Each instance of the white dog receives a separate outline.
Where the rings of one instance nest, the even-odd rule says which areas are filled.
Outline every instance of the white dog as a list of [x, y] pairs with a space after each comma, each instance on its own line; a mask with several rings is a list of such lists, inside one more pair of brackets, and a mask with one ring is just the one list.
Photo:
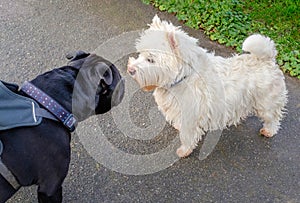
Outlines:
[[178, 156], [185, 157], [189, 155], [201, 139], [205, 132], [225, 128], [230, 125], [234, 125], [251, 113], [255, 113], [263, 122], [263, 127], [259, 132], [269, 138], [276, 134], [280, 126], [280, 121], [283, 117], [284, 107], [287, 102], [287, 92], [283, 73], [276, 64], [275, 58], [277, 53], [274, 43], [270, 38], [257, 34], [248, 37], [243, 44], [243, 50], [247, 53], [227, 58], [216, 56], [197, 45], [197, 39], [189, 36], [183, 31], [169, 23], [161, 20], [155, 15], [149, 29], [145, 30], [137, 41], [136, 48], [140, 54], [137, 59], [129, 57], [127, 71], [139, 84], [145, 90], [154, 90], [155, 101], [169, 123], [180, 131], [181, 146], [177, 150]]

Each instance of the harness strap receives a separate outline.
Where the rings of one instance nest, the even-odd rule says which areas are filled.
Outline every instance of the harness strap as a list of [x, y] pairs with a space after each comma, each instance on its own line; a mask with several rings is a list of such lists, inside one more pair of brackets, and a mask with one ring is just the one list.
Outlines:
[[44, 92], [37, 87], [33, 85], [33, 84], [29, 82], [25, 82], [21, 88], [22, 91], [41, 105], [54, 115], [57, 119], [57, 120], [61, 121], [66, 128], [70, 131], [73, 132], [75, 129], [77, 122], [77, 121], [73, 114], [69, 112], [62, 106], [52, 98]]
[[[0, 176], [1, 174], [10, 184], [15, 190], [17, 190], [21, 187], [14, 175], [12, 174], [10, 170], [6, 167], [4, 163], [2, 161], [0, 156]], [[0, 155], [2, 154], [3, 149], [3, 145], [0, 139]]]
[[48, 111], [42, 108], [36, 108], [35, 111], [35, 115], [38, 116], [49, 119], [56, 121], [59, 121], [55, 116]]

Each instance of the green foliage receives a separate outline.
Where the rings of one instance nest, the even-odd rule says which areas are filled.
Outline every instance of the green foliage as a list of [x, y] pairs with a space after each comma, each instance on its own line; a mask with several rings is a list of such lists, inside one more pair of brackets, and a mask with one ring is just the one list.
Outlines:
[[245, 1], [244, 5], [244, 12], [249, 15], [252, 20], [252, 32], [258, 32], [266, 35], [272, 38], [276, 42], [276, 46], [279, 53], [277, 58], [278, 64], [282, 67], [283, 71], [288, 72], [293, 76], [300, 78], [300, 56], [299, 52], [300, 48], [300, 19], [300, 9], [299, 11], [300, 4], [300, 0], [253, 0], [249, 1]]
[[280, 59], [278, 59], [278, 64], [282, 67], [285, 72], [289, 72], [291, 76], [294, 76], [299, 78], [300, 80], [300, 58], [300, 54], [298, 50], [293, 51], [288, 53], [285, 53], [281, 55]]
[[300, 0], [222, 0], [141, 0], [147, 4], [151, 4], [158, 8], [162, 11], [166, 11], [175, 14], [179, 20], [184, 21], [187, 26], [197, 29], [201, 28], [211, 39], [227, 46], [234, 47], [240, 52], [242, 43], [246, 37], [253, 33], [260, 33], [268, 36], [275, 41], [279, 53], [277, 58], [279, 64], [285, 72], [289, 72], [291, 76], [300, 77], [300, 60], [299, 53], [300, 41], [299, 37], [300, 21]]

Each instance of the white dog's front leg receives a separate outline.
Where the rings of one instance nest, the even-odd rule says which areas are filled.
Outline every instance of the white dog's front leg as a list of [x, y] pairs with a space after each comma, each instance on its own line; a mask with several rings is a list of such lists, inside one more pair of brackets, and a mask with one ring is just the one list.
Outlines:
[[[197, 146], [197, 144], [204, 134], [204, 133], [201, 128], [197, 128], [197, 126], [193, 126], [192, 128], [185, 128], [186, 126], [185, 127], [181, 126], [180, 135], [181, 146], [178, 148], [176, 152], [179, 157], [186, 157], [190, 155], [195, 147]], [[192, 126], [188, 126], [186, 127], [190, 127]]]
[[179, 157], [184, 158], [182, 157], [186, 157], [188, 156], [192, 153], [193, 149], [192, 149], [187, 146], [182, 144], [177, 150], [176, 152]]

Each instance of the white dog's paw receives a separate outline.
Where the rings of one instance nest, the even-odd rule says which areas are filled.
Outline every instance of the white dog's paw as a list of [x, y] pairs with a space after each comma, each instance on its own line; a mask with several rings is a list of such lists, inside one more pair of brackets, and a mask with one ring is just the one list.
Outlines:
[[185, 157], [189, 156], [192, 152], [193, 150], [183, 145], [181, 145], [177, 150], [176, 152], [178, 156], [182, 158]]
[[273, 134], [266, 129], [265, 128], [261, 128], [263, 129], [260, 129], [260, 134], [264, 136], [269, 138], [274, 136], [273, 135]]

